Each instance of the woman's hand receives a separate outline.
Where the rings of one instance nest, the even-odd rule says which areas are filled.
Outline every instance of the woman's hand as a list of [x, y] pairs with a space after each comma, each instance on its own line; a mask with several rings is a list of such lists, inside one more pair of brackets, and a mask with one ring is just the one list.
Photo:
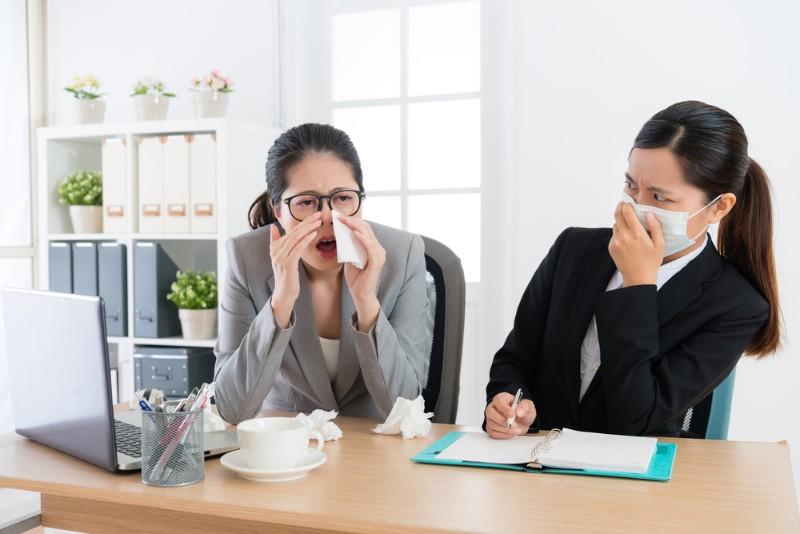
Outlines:
[[[523, 399], [519, 402], [515, 413], [512, 408], [514, 396], [506, 392], [501, 392], [494, 396], [491, 402], [486, 408], [485, 412], [487, 433], [493, 439], [506, 439], [527, 433], [537, 414], [533, 401], [529, 399]], [[509, 417], [514, 417], [514, 422], [510, 429], [506, 426]]]
[[642, 285], [656, 284], [658, 271], [663, 260], [664, 240], [660, 224], [655, 216], [651, 213], [646, 213], [646, 221], [649, 234], [639, 221], [632, 206], [628, 203], [620, 202], [615, 211], [615, 223], [613, 229], [613, 235], [608, 246], [609, 253], [623, 277], [623, 287]]
[[270, 228], [270, 253], [274, 277], [274, 289], [271, 300], [271, 304], [276, 323], [282, 328], [288, 328], [291, 316], [291, 312], [300, 292], [298, 263], [301, 255], [316, 238], [318, 234], [317, 230], [321, 225], [321, 214], [318, 212], [299, 223], [282, 237], [275, 222]]
[[368, 332], [376, 322], [380, 311], [380, 304], [377, 298], [377, 286], [386, 258], [385, 250], [378, 241], [370, 225], [361, 218], [340, 216], [340, 220], [351, 230], [355, 238], [365, 249], [367, 256], [366, 264], [363, 269], [359, 269], [351, 264], [344, 264], [344, 276], [355, 305], [358, 318], [358, 329], [362, 332]]

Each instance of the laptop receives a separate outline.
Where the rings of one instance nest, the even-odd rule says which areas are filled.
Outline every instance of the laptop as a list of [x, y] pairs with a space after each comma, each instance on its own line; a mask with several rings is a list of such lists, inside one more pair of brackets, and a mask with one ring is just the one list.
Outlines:
[[[14, 418], [17, 433], [38, 442], [111, 471], [127, 471], [140, 469], [141, 411], [113, 412], [104, 304], [102, 298], [52, 292], [6, 288], [1, 290]], [[239, 448], [235, 431], [205, 432], [203, 439], [206, 456], [217, 455]]]

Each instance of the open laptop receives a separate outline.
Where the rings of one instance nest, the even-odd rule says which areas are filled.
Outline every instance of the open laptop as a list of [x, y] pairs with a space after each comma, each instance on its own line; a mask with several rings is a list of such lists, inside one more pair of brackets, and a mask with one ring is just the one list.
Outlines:
[[[17, 433], [43, 444], [112, 471], [136, 470], [141, 467], [140, 455], [141, 411], [113, 412], [103, 298], [42, 291], [13, 289], [2, 289], [2, 297], [13, 409]], [[238, 448], [236, 433], [231, 431], [206, 432], [203, 439], [206, 456], [221, 454]]]

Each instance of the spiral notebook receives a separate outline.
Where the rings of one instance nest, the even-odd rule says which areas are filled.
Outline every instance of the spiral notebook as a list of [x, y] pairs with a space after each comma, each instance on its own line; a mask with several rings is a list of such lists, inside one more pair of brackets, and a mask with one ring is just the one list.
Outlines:
[[479, 467], [487, 467], [534, 472], [591, 475], [666, 481], [670, 479], [677, 445], [669, 443], [658, 443], [655, 438], [581, 432], [565, 428], [540, 435], [522, 436], [507, 440], [495, 440], [480, 432], [451, 432], [412, 458], [414, 462]]

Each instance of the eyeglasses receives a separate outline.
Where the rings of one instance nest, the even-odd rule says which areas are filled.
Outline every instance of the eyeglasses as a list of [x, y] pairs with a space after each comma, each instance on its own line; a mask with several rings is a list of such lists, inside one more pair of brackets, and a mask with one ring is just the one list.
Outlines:
[[365, 194], [358, 190], [339, 190], [330, 195], [319, 195], [304, 193], [292, 196], [282, 200], [287, 206], [292, 217], [298, 221], [302, 221], [317, 212], [322, 210], [323, 200], [326, 200], [329, 208], [336, 211], [345, 216], [351, 216], [356, 214], [360, 210], [360, 206]]

